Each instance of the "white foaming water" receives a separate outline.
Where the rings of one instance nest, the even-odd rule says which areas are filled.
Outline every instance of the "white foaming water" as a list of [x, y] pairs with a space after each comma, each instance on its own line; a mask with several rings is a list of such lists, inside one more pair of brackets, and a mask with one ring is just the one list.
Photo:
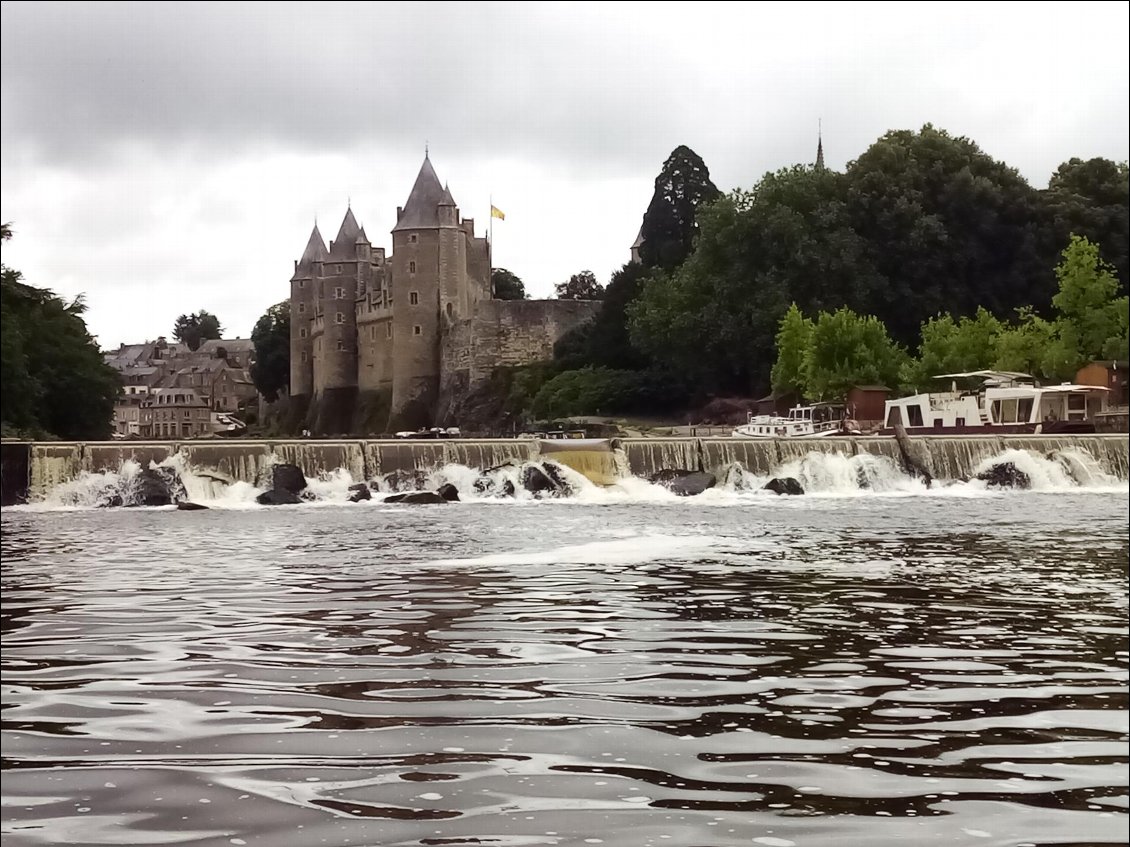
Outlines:
[[[613, 486], [597, 486], [575, 470], [552, 461], [515, 463], [484, 472], [464, 465], [448, 464], [421, 475], [420, 490], [434, 491], [447, 482], [455, 486], [464, 502], [593, 504], [686, 502], [714, 506], [738, 504], [756, 496], [760, 503], [779, 499], [762, 489], [771, 477], [797, 478], [807, 494], [821, 497], [898, 496], [944, 496], [973, 497], [998, 496], [1006, 492], [974, 479], [968, 482], [939, 480], [929, 490], [920, 480], [904, 474], [898, 464], [889, 457], [871, 454], [850, 455], [814, 451], [778, 466], [771, 476], [760, 476], [736, 464], [718, 472], [718, 486], [692, 498], [679, 497], [665, 487], [628, 474]], [[1012, 448], [982, 462], [974, 469], [973, 476], [1007, 461], [1029, 477], [1033, 491], [1124, 491], [1128, 484], [1105, 472], [1096, 460], [1084, 449], [1057, 450], [1047, 455]], [[31, 509], [88, 509], [133, 502], [141, 465], [127, 460], [117, 472], [86, 473], [53, 489]], [[218, 509], [261, 508], [254, 499], [264, 488], [228, 479], [223, 473], [193, 467], [180, 452], [152, 467], [175, 471], [185, 487], [183, 499]], [[340, 468], [308, 479], [311, 505], [345, 504], [350, 497], [349, 487], [358, 482], [348, 470]], [[566, 498], [530, 493], [521, 484], [523, 473], [530, 465], [549, 468], [572, 489]], [[381, 478], [370, 485], [380, 493], [391, 493], [388, 483]], [[797, 498], [783, 497], [781, 503], [798, 502]], [[370, 503], [379, 504], [382, 499], [378, 493]]]
[[[974, 471], [975, 476], [1003, 463], [1010, 463], [1030, 478], [1032, 490], [1041, 491], [1069, 490], [1082, 488], [1105, 489], [1119, 486], [1119, 480], [1104, 472], [1086, 451], [1076, 450], [1056, 451], [1046, 457], [1032, 451], [1009, 449], [998, 455], [981, 462]], [[974, 480], [969, 484], [984, 487], [984, 483]]]
[[905, 474], [891, 458], [870, 454], [848, 456], [842, 453], [827, 453], [814, 451], [800, 459], [786, 462], [774, 476], [795, 478], [800, 482], [806, 493], [857, 495], [862, 491], [881, 493], [897, 492], [904, 493], [920, 493], [926, 490], [924, 484], [919, 480]]
[[114, 497], [121, 497], [124, 502], [135, 484], [136, 475], [141, 471], [141, 465], [134, 461], [128, 460], [123, 463], [118, 472], [90, 473], [84, 472], [75, 479], [61, 484], [52, 489], [37, 505], [47, 509], [78, 509], [94, 508], [109, 505]]

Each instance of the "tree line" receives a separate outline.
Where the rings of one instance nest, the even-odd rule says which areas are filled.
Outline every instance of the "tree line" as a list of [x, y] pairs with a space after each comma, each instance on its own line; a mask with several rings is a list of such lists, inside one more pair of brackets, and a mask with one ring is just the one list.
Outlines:
[[[5, 436], [30, 438], [97, 439], [108, 437], [112, 428], [113, 406], [122, 385], [116, 371], [106, 365], [95, 339], [89, 333], [83, 317], [87, 307], [80, 296], [68, 302], [48, 290], [26, 284], [20, 271], [1, 265], [0, 272], [0, 364], [3, 390], [0, 394], [0, 425]], [[9, 223], [0, 226], [0, 238], [5, 243], [13, 236]]]
[[812, 400], [840, 401], [854, 384], [877, 384], [906, 392], [928, 390], [934, 375], [990, 369], [1026, 373], [1051, 382], [1070, 381], [1081, 366], [1092, 360], [1125, 357], [1129, 346], [1130, 298], [1118, 295], [1119, 284], [1112, 267], [1100, 258], [1097, 246], [1081, 236], [1073, 236], [1054, 272], [1059, 286], [1051, 301], [1050, 318], [1039, 317], [1031, 306], [1020, 309], [1014, 321], [998, 319], [982, 306], [968, 316], [936, 315], [922, 324], [916, 358], [894, 339], [885, 324], [873, 315], [860, 315], [845, 306], [807, 318], [793, 302], [781, 319], [776, 337], [776, 360], [771, 371], [772, 388], [779, 396], [792, 394]]
[[[841, 172], [801, 164], [769, 173], [750, 189], [721, 194], [711, 181], [705, 163], [688, 147], [677, 148], [663, 165], [643, 219], [641, 264], [628, 264], [612, 275], [598, 319], [559, 342], [553, 367], [527, 401], [529, 410], [563, 409], [580, 397], [574, 413], [661, 411], [700, 403], [712, 395], [758, 396], [771, 390], [782, 319], [796, 306], [791, 322], [811, 314], [823, 355], [842, 358], [853, 345], [876, 351], [911, 350], [946, 334], [950, 325], [968, 335], [997, 326], [998, 351], [983, 362], [1007, 362], [1040, 376], [1064, 375], [1078, 348], [1094, 356], [1115, 351], [1096, 343], [1081, 314], [1126, 295], [1130, 266], [1127, 163], [1072, 158], [1058, 167], [1044, 190], [1032, 187], [1012, 168], [984, 153], [974, 142], [926, 124], [920, 131], [888, 131]], [[1060, 308], [1072, 296], [1057, 290], [1057, 259], [1074, 235], [1088, 242], [1071, 253], [1074, 262], [1101, 261], [1106, 284], [1084, 288], [1090, 305], [1075, 310], [1077, 326], [1090, 340], [1074, 345]], [[883, 366], [874, 380], [905, 385], [900, 367]], [[812, 387], [822, 396], [837, 379]], [[666, 387], [657, 399], [653, 385]]]

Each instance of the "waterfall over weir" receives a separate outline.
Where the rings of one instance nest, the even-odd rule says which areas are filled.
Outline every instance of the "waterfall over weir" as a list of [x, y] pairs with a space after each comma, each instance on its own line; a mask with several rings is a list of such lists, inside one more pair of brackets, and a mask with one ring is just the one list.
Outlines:
[[[395, 472], [436, 474], [451, 466], [481, 471], [548, 458], [533, 439], [450, 440], [224, 440], [165, 442], [3, 443], [4, 504], [42, 499], [61, 486], [86, 477], [120, 473], [125, 466], [146, 468], [174, 462], [200, 479], [222, 485], [240, 483], [259, 488], [267, 485], [275, 463], [296, 464], [309, 479], [336, 478], [367, 482]], [[833, 438], [807, 440], [710, 438], [627, 439], [602, 442], [614, 450], [616, 475], [628, 482], [632, 477], [646, 479], [666, 468], [714, 473], [721, 487], [749, 488], [771, 476], [793, 476], [817, 490], [838, 490], [849, 483], [874, 490], [889, 489], [896, 477], [903, 480], [898, 445], [891, 437]], [[1011, 456], [1040, 461], [1053, 469], [1036, 475], [1051, 480], [1060, 472], [1079, 486], [1130, 478], [1127, 435], [1085, 435], [1081, 436], [983, 436], [915, 438], [930, 473], [939, 481], [967, 480], [996, 457]]]

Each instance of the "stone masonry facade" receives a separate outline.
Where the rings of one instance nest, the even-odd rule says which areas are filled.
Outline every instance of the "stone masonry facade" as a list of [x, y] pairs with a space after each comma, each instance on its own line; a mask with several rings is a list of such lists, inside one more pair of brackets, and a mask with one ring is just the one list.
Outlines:
[[489, 240], [475, 235], [474, 220], [461, 218], [451, 193], [439, 180], [427, 155], [404, 207], [398, 208], [391, 253], [372, 245], [350, 208], [328, 248], [316, 224], [291, 279], [291, 402], [315, 434], [392, 431], [459, 422], [444, 419], [453, 391], [466, 391], [490, 376], [494, 369], [549, 359], [558, 337], [594, 316], [600, 304], [586, 301], [502, 301], [492, 299]]

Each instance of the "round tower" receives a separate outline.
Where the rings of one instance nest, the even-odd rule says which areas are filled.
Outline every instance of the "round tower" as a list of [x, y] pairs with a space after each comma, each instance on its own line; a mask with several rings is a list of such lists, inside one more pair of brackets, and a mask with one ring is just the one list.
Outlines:
[[450, 197], [440, 182], [429, 158], [426, 156], [405, 206], [398, 209], [398, 221], [392, 231], [393, 245], [392, 265], [393, 317], [393, 388], [390, 424], [391, 429], [412, 429], [431, 425], [438, 400], [440, 376], [441, 306], [441, 285], [446, 272], [453, 266], [444, 234], [457, 231], [450, 222], [455, 204], [443, 205]]
[[368, 248], [368, 243], [350, 207], [346, 213], [335, 239], [331, 241], [316, 288], [317, 340], [314, 353], [317, 358], [313, 389], [317, 408], [314, 420], [314, 431], [321, 434], [343, 434], [349, 432], [357, 389], [357, 349], [356, 304], [358, 286], [368, 269], [369, 259], [359, 260], [359, 250]]
[[291, 319], [290, 324], [290, 394], [304, 408], [314, 393], [313, 363], [313, 322], [316, 298], [315, 291], [317, 278], [322, 274], [322, 265], [327, 253], [326, 247], [316, 223], [300, 259], [295, 262], [294, 274], [291, 279], [290, 300]]

